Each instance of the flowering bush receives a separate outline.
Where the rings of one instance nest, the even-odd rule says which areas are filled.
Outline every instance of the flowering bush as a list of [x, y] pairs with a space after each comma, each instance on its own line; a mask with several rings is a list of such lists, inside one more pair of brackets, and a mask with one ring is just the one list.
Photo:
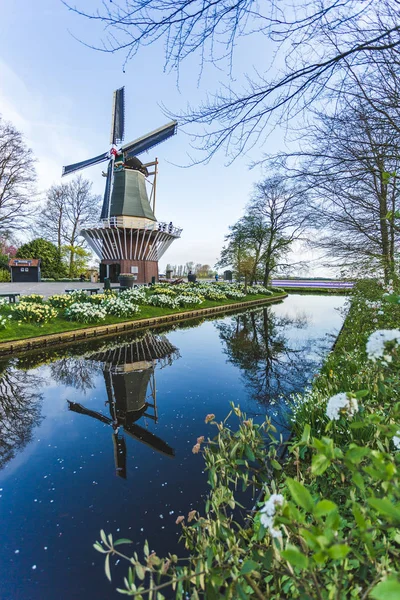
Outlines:
[[173, 297], [176, 296], [176, 290], [171, 288], [172, 287], [167, 287], [167, 285], [156, 285], [151, 288], [151, 293], [154, 294], [161, 294]]
[[26, 304], [22, 299], [19, 303], [12, 307], [12, 314], [15, 319], [25, 322], [47, 323], [54, 319], [58, 316], [58, 311], [54, 307], [44, 304], [28, 302]]
[[[315, 383], [297, 406], [292, 440], [287, 444], [288, 452], [283, 464], [282, 449], [270, 420], [258, 425], [244, 416], [239, 407], [231, 406], [240, 423], [232, 429], [227, 418], [219, 423], [211, 413], [204, 420], [215, 429], [208, 442], [200, 434], [191, 452], [204, 458], [210, 491], [202, 511], [192, 510], [176, 519], [190, 557], [183, 563], [174, 555], [162, 558], [150, 552], [147, 542], [142, 553], [135, 552], [132, 557], [121, 551], [121, 546], [128, 540], [114, 540], [103, 532], [94, 547], [105, 556], [107, 577], [111, 580], [110, 557], [117, 556], [129, 561], [129, 574], [120, 593], [150, 599], [170, 582], [176, 598], [201, 598], [339, 600], [363, 599], [388, 600], [400, 598], [399, 526], [400, 522], [400, 361], [396, 323], [400, 323], [400, 305], [378, 317], [382, 335], [374, 334], [373, 309], [364, 302], [377, 291], [370, 283], [357, 288], [343, 330]], [[239, 514], [243, 498], [237, 490], [250, 492], [255, 489], [260, 492], [252, 510], [242, 522]]]
[[203, 303], [203, 297], [193, 293], [185, 293], [177, 295], [175, 299], [179, 306], [186, 307], [195, 306], [199, 305]]
[[225, 291], [225, 294], [228, 299], [238, 299], [238, 300], [242, 299], [246, 297], [246, 294], [243, 292], [237, 290], [231, 289], [229, 289]]
[[217, 290], [216, 290], [210, 289], [212, 290], [202, 292], [203, 296], [208, 300], [215, 301], [226, 300], [227, 298], [226, 294]]
[[66, 309], [64, 315], [69, 320], [76, 321], [84, 323], [93, 323], [104, 320], [107, 315], [106, 309], [102, 306], [96, 306], [92, 304], [85, 302], [82, 303], [78, 302], [74, 302], [70, 307]]
[[108, 299], [116, 297], [116, 294], [112, 291], [105, 291], [104, 293], [96, 294], [94, 294], [88, 297], [88, 301], [92, 304], [100, 305], [101, 304], [105, 301], [109, 300]]
[[0, 329], [5, 329], [9, 321], [9, 319], [13, 316], [11, 315], [7, 316], [9, 317], [5, 317], [1, 316], [0, 319]]
[[64, 309], [68, 307], [76, 301], [72, 295], [70, 294], [61, 294], [59, 295], [53, 295], [48, 298], [48, 303], [52, 306], [56, 308]]
[[81, 290], [72, 290], [74, 291], [68, 293], [68, 294], [72, 299], [73, 297], [74, 302], [91, 302], [90, 298], [91, 298], [85, 291]]
[[0, 308], [3, 307], [8, 306], [9, 304], [9, 299], [7, 298], [0, 298]]
[[149, 297], [146, 302], [148, 305], [161, 307], [174, 308], [178, 308], [179, 305], [175, 298], [164, 294], [154, 294]]
[[137, 289], [131, 288], [129, 288], [121, 292], [119, 297], [125, 299], [125, 298], [134, 303], [139, 304], [144, 304], [146, 301], [147, 296], [146, 295], [146, 291], [142, 288]]
[[23, 295], [20, 299], [21, 302], [28, 303], [33, 303], [38, 304], [43, 303], [44, 296], [43, 295], [35, 294], [31, 294], [29, 295]]
[[118, 317], [131, 317], [139, 312], [139, 307], [132, 302], [126, 298], [114, 297], [116, 296], [105, 299], [102, 304], [101, 307], [105, 310], [107, 314], [112, 315]]
[[256, 294], [271, 295], [272, 295], [273, 292], [262, 285], [256, 284], [249, 288], [250, 293]]

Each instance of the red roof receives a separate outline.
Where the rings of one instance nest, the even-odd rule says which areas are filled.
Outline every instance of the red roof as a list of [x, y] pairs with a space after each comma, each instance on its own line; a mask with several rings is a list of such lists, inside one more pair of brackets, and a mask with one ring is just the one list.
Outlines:
[[34, 267], [38, 267], [40, 264], [40, 260], [42, 259], [32, 259], [14, 258], [9, 260], [8, 266], [11, 267], [25, 267], [29, 266]]

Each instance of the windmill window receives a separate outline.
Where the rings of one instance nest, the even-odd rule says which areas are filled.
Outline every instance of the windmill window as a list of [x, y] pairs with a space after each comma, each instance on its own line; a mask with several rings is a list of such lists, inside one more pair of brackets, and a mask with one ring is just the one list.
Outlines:
[[131, 273], [133, 274], [137, 274], [138, 272], [138, 267], [136, 266], [131, 266]]

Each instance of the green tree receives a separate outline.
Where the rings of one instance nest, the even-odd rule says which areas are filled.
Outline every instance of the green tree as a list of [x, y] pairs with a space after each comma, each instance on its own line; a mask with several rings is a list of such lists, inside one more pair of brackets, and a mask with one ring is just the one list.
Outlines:
[[16, 256], [19, 258], [30, 258], [41, 259], [41, 272], [43, 277], [58, 279], [66, 276], [66, 268], [62, 261], [61, 254], [55, 245], [48, 241], [42, 238], [38, 238], [21, 246], [18, 250]]
[[91, 253], [83, 248], [83, 247], [71, 245], [67, 245], [62, 247], [61, 251], [64, 258], [68, 261], [69, 265], [69, 276], [73, 278], [79, 277], [83, 273], [88, 269], [88, 261], [91, 257]]

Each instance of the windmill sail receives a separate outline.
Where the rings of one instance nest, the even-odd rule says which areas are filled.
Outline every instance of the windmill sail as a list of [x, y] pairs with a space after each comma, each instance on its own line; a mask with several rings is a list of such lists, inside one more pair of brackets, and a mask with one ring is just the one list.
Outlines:
[[66, 166], [63, 167], [62, 172], [62, 176], [67, 175], [71, 173], [102, 162], [106, 161], [110, 157], [109, 152], [105, 152], [105, 153], [93, 158]]
[[135, 156], [150, 149], [164, 141], [175, 134], [177, 129], [177, 121], [173, 121], [121, 147], [121, 151], [125, 154], [126, 157], [130, 157]]
[[101, 219], [106, 219], [109, 215], [109, 211], [112, 182], [113, 170], [113, 160], [110, 160], [108, 165], [105, 191], [103, 203], [101, 214]]
[[112, 119], [111, 134], [110, 143], [114, 145], [122, 141], [124, 137], [124, 124], [125, 118], [124, 114], [125, 110], [124, 87], [122, 87], [114, 92], [113, 102]]

